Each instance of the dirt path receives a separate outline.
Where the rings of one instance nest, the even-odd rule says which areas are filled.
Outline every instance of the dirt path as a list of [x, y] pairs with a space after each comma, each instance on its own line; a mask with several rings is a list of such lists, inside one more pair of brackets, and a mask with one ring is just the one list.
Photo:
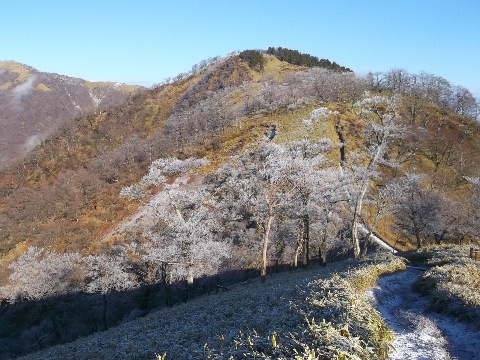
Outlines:
[[377, 286], [368, 292], [378, 311], [382, 314], [391, 330], [395, 333], [395, 340], [393, 345], [397, 351], [392, 351], [390, 359], [440, 360], [447, 359], [478, 359], [480, 347], [480, 332], [447, 316], [432, 313], [427, 310], [427, 300], [415, 293], [410, 287], [422, 271], [414, 268], [409, 268], [403, 272], [383, 277], [377, 282]]

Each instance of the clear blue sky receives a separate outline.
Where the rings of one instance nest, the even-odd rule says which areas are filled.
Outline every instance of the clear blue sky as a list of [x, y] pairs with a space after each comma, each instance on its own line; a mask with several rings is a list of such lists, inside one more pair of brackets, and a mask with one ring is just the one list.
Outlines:
[[371, 71], [386, 71], [393, 68], [403, 68], [412, 73], [423, 71], [444, 77], [453, 84], [465, 86], [480, 97], [480, 0], [264, 0], [196, 0], [0, 0], [0, 60], [14, 60], [34, 67], [41, 71], [54, 72], [95, 81], [106, 80], [148, 85], [189, 70], [193, 64], [217, 55], [224, 56], [233, 51], [249, 49], [265, 49], [270, 46], [294, 49], [336, 62], [360, 73]]

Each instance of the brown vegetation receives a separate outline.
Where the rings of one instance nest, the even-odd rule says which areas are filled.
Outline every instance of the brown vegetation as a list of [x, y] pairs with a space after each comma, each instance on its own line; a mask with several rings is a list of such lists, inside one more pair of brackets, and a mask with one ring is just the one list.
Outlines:
[[[180, 158], [193, 156], [212, 159], [211, 169], [218, 167], [230, 156], [240, 153], [260, 140], [266, 127], [276, 124], [279, 128], [277, 142], [291, 141], [304, 136], [294, 126], [321, 101], [328, 101], [329, 107], [338, 112], [338, 117], [314, 130], [317, 137], [328, 137], [340, 143], [333, 125], [337, 123], [345, 142], [345, 153], [348, 162], [354, 153], [365, 148], [364, 125], [352, 111], [352, 102], [360, 97], [366, 86], [349, 74], [328, 75], [320, 70], [311, 70], [285, 63], [268, 56], [262, 73], [251, 69], [236, 56], [211, 64], [188, 76], [184, 75], [146, 92], [135, 95], [126, 102], [101, 113], [80, 117], [60, 128], [20, 162], [4, 170], [0, 176], [0, 226], [0, 254], [15, 254], [16, 244], [44, 246], [59, 251], [80, 251], [87, 254], [101, 250], [100, 239], [120, 221], [136, 210], [137, 204], [118, 197], [121, 188], [136, 182], [145, 174], [150, 163], [160, 157], [176, 156]], [[476, 175], [480, 147], [479, 124], [423, 99], [416, 99], [414, 118], [409, 97], [404, 97], [402, 115], [410, 129], [407, 136], [397, 140], [388, 155], [401, 164], [396, 168], [379, 167], [382, 173], [394, 176], [413, 170], [426, 173], [431, 180], [431, 187], [447, 192], [452, 198], [461, 199], [470, 190], [462, 176]], [[376, 230], [392, 244], [399, 244], [399, 239], [391, 232], [390, 217], [379, 222]], [[312, 91], [304, 84], [310, 80]], [[340, 86], [329, 86], [332, 81]]]

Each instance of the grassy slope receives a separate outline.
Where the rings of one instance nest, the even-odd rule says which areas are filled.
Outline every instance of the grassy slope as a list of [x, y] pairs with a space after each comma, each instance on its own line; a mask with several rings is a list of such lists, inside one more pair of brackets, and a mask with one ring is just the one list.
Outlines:
[[6, 85], [2, 88], [6, 89], [10, 88], [10, 87], [23, 82], [29, 78], [32, 74], [31, 74], [30, 70], [21, 64], [11, 61], [1, 61], [0, 64], [0, 69], [4, 69], [15, 74], [16, 74], [16, 79], [15, 79], [13, 84], [11, 83], [7, 83], [3, 85]]
[[83, 359], [153, 359], [156, 354], [166, 354], [166, 359], [180, 359], [197, 358], [210, 359], [243, 358], [290, 359], [297, 355], [299, 359], [318, 359], [322, 358], [337, 359], [381, 359], [387, 352], [393, 337], [377, 313], [368, 302], [364, 292], [365, 288], [372, 285], [380, 275], [404, 269], [403, 261], [388, 255], [378, 255], [362, 262], [345, 261], [332, 264], [328, 268], [316, 267], [291, 273], [274, 274], [262, 285], [257, 278], [246, 284], [234, 285], [231, 290], [217, 295], [205, 296], [184, 304], [150, 314], [145, 317], [123, 325], [106, 332], [96, 334], [69, 344], [58, 346], [30, 355], [26, 359], [55, 359], [60, 358]]

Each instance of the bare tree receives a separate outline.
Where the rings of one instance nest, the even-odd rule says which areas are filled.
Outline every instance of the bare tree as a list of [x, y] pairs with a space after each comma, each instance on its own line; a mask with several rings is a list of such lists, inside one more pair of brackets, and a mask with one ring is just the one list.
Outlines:
[[480, 177], [464, 177], [472, 187], [472, 191], [466, 203], [467, 212], [467, 216], [465, 217], [463, 225], [465, 233], [470, 237], [472, 241], [478, 241], [480, 237]]
[[479, 106], [476, 100], [469, 90], [461, 86], [457, 86], [453, 88], [452, 103], [451, 108], [455, 110], [459, 114], [467, 117], [471, 119], [476, 119], [478, 115]]
[[434, 191], [425, 189], [422, 183], [422, 177], [418, 175], [407, 174], [406, 177], [399, 179], [396, 183], [392, 184], [395, 194], [394, 203], [392, 210], [395, 217], [395, 227], [408, 239], [413, 239], [417, 248], [422, 247], [429, 238], [434, 238], [435, 234], [443, 237], [450, 227], [452, 223], [444, 218], [442, 218], [440, 214], [442, 202], [446, 203], [443, 197]]
[[396, 96], [391, 97], [385, 96], [373, 96], [356, 103], [355, 106], [357, 113], [365, 123], [365, 130], [364, 132], [367, 145], [366, 154], [367, 158], [367, 162], [363, 171], [359, 171], [357, 166], [355, 177], [358, 179], [355, 183], [355, 190], [352, 195], [353, 211], [353, 217], [351, 231], [353, 249], [355, 258], [360, 257], [360, 244], [358, 232], [358, 227], [362, 217], [363, 203], [369, 187], [371, 180], [374, 176], [379, 164], [383, 163], [387, 163], [385, 156], [389, 145], [394, 138], [402, 135], [402, 130], [398, 122], [400, 116], [397, 112], [397, 105], [399, 98]]
[[369, 207], [369, 213], [363, 216], [363, 220], [368, 230], [363, 247], [361, 251], [361, 255], [362, 257], [366, 256], [368, 249], [369, 241], [375, 230], [380, 220], [386, 217], [392, 205], [392, 201], [395, 197], [394, 189], [396, 188], [389, 185], [384, 186], [380, 185], [374, 186], [367, 196], [366, 203]]

